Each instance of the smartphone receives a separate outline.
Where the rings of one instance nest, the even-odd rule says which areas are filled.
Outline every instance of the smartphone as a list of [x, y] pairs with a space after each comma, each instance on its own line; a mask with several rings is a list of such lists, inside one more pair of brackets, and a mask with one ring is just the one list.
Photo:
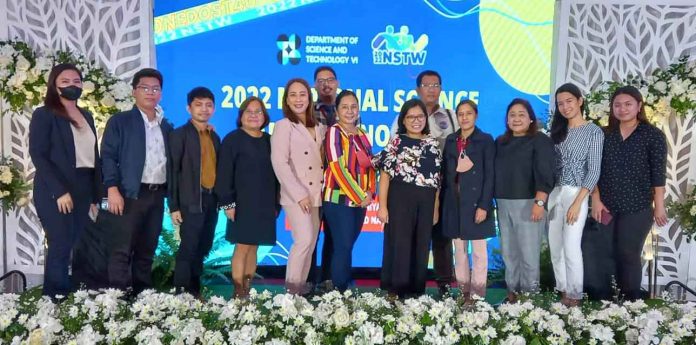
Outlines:
[[613, 218], [610, 212], [608, 211], [602, 210], [600, 218], [600, 223], [606, 226], [607, 225], [611, 222]]
[[108, 210], [108, 206], [109, 206], [108, 202], [108, 198], [102, 198], [100, 203], [99, 208], [103, 210]]

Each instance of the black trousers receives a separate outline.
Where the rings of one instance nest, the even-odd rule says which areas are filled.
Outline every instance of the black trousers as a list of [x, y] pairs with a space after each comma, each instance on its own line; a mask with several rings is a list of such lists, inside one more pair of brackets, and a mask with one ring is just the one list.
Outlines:
[[389, 222], [384, 226], [384, 241], [383, 260], [381, 276], [381, 288], [402, 297], [423, 294], [425, 289], [429, 251], [433, 226], [433, 220], [436, 189], [422, 187], [402, 182], [392, 181], [389, 186], [388, 199]]
[[131, 285], [135, 294], [152, 287], [152, 267], [153, 259], [162, 227], [164, 207], [164, 197], [166, 193], [165, 184], [152, 191], [149, 186], [143, 184], [140, 189], [138, 199], [125, 198], [124, 215], [115, 218], [121, 226], [119, 230], [113, 233], [111, 241], [111, 251], [108, 268], [109, 272], [109, 286], [125, 290]]
[[317, 240], [312, 256], [312, 261], [308, 275], [307, 282], [314, 284], [323, 282], [331, 279], [331, 263], [334, 249], [333, 248], [333, 241], [330, 227], [322, 211], [322, 221], [324, 237], [324, 240], [321, 253], [322, 253], [322, 258], [320, 268], [317, 264], [317, 254], [319, 239], [318, 235]]
[[44, 276], [43, 295], [54, 297], [58, 295], [65, 297], [71, 292], [72, 284], [68, 273], [71, 262], [71, 253], [89, 221], [89, 210], [90, 204], [94, 199], [93, 181], [94, 177], [94, 169], [88, 168], [76, 168], [77, 180], [70, 186], [69, 190], [73, 203], [73, 209], [71, 213], [67, 214], [60, 213], [55, 198], [48, 193], [50, 191], [34, 188], [34, 200], [37, 213], [43, 227], [48, 245], [46, 252]]
[[613, 255], [616, 267], [616, 276], [618, 285], [620, 292], [626, 300], [635, 300], [641, 298], [642, 265], [641, 258], [642, 249], [647, 236], [652, 228], [653, 222], [653, 209], [649, 208], [641, 211], [629, 214], [616, 214], [606, 228], [613, 233]]
[[217, 205], [217, 200], [214, 194], [204, 191], [201, 196], [202, 212], [193, 212], [183, 209], [181, 211], [183, 221], [180, 227], [180, 243], [177, 255], [174, 276], [174, 286], [180, 291], [184, 291], [196, 296], [200, 296], [200, 279], [203, 269], [203, 261], [210, 251], [212, 247], [218, 218]]
[[[453, 258], [454, 256], [452, 243], [452, 239], [444, 236], [442, 230], [442, 223], [439, 222], [433, 227], [431, 248], [433, 257], [433, 267], [437, 284], [441, 287], [450, 284], [453, 280]], [[442, 206], [439, 209], [440, 215], [439, 219], [442, 219]]]

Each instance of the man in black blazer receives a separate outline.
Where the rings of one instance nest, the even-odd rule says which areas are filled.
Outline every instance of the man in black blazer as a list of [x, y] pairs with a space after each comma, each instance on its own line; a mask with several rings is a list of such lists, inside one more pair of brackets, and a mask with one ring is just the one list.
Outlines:
[[161, 73], [155, 69], [145, 68], [135, 73], [132, 82], [135, 105], [132, 110], [119, 113], [111, 117], [107, 123], [101, 145], [103, 181], [108, 194], [108, 210], [117, 216], [115, 220], [121, 226], [110, 238], [111, 244], [108, 268], [109, 272], [109, 286], [126, 289], [132, 285], [132, 292], [136, 294], [152, 286], [151, 272], [153, 259], [162, 227], [167, 181], [167, 165], [168, 135], [173, 129], [171, 124], [165, 119], [158, 105], [161, 98], [163, 79]]
[[213, 192], [216, 176], [217, 156], [221, 140], [208, 123], [215, 110], [213, 93], [205, 87], [196, 87], [187, 94], [187, 109], [192, 119], [184, 125], [171, 132], [169, 138], [170, 147], [168, 169], [170, 178], [168, 202], [173, 225], [180, 225], [180, 246], [177, 254], [174, 277], [174, 285], [178, 291], [187, 292], [195, 296], [200, 296], [200, 279], [203, 268], [203, 261], [212, 247], [218, 215], [217, 199]]

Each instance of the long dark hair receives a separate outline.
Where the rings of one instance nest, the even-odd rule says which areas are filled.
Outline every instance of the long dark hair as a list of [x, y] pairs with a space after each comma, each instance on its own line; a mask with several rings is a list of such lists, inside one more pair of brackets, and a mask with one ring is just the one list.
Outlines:
[[61, 102], [61, 98], [56, 83], [58, 76], [63, 72], [67, 70], [75, 71], [79, 76], [81, 81], [83, 78], [82, 73], [74, 64], [66, 63], [62, 63], [53, 67], [49, 74], [47, 85], [47, 91], [44, 100], [44, 105], [49, 109], [60, 116], [69, 121], [74, 125], [76, 124], [69, 116], [64, 106]]
[[513, 135], [513, 131], [508, 124], [508, 119], [509, 113], [511, 109], [514, 105], [522, 105], [528, 113], [531, 122], [525, 136], [534, 136], [538, 131], [538, 127], [537, 118], [533, 109], [529, 101], [521, 98], [514, 98], [507, 107], [505, 115], [505, 124], [506, 128], [505, 133], [501, 137], [501, 142], [506, 143], [510, 140]]
[[642, 123], [649, 123], [646, 116], [645, 112], [645, 108], [644, 101], [642, 95], [638, 89], [633, 86], [628, 85], [626, 86], [622, 86], [615, 90], [611, 97], [609, 105], [610, 105], [610, 115], [608, 125], [609, 131], [618, 130], [620, 121], [615, 117], [613, 110], [613, 104], [616, 97], [622, 94], [628, 95], [641, 104], [639, 111], [637, 115], [637, 120]]
[[316, 126], [316, 121], [313, 114], [313, 102], [312, 98], [311, 89], [307, 81], [303, 79], [299, 78], [293, 78], [288, 81], [285, 87], [285, 91], [282, 98], [282, 110], [284, 117], [288, 118], [291, 122], [296, 123], [300, 122], [299, 118], [296, 116], [287, 103], [288, 97], [288, 91], [290, 86], [295, 83], [299, 83], [305, 87], [307, 91], [308, 96], [308, 106], [305, 112], [305, 121], [304, 125], [307, 127], [312, 128]]
[[[556, 91], [554, 96], [555, 102], [555, 108], [551, 125], [551, 138], [555, 144], [561, 143], [566, 139], [568, 132], [568, 120], [562, 115], [558, 109], [558, 104], [557, 99], [559, 94], [565, 92], [569, 93], [579, 100], [583, 98], [582, 92], [580, 90], [577, 86], [571, 83], [567, 83], [560, 86]], [[583, 102], [580, 110], [583, 117], [586, 112], [586, 103]]]
[[423, 112], [425, 116], [425, 124], [421, 132], [422, 134], [426, 135], [430, 133], [429, 126], [428, 115], [425, 104], [419, 99], [412, 99], [407, 101], [402, 105], [397, 121], [398, 125], [397, 134], [404, 134], [407, 132], [406, 128], [404, 124], [405, 117], [408, 111], [412, 108], [416, 107], [420, 107]]

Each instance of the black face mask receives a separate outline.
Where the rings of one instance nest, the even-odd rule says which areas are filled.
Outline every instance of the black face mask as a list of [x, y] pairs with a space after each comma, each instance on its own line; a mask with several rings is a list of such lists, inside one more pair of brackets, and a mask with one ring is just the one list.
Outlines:
[[79, 87], [75, 86], [70, 86], [66, 87], [60, 87], [58, 88], [60, 92], [60, 96], [68, 100], [74, 101], [80, 98], [82, 91], [83, 90]]

